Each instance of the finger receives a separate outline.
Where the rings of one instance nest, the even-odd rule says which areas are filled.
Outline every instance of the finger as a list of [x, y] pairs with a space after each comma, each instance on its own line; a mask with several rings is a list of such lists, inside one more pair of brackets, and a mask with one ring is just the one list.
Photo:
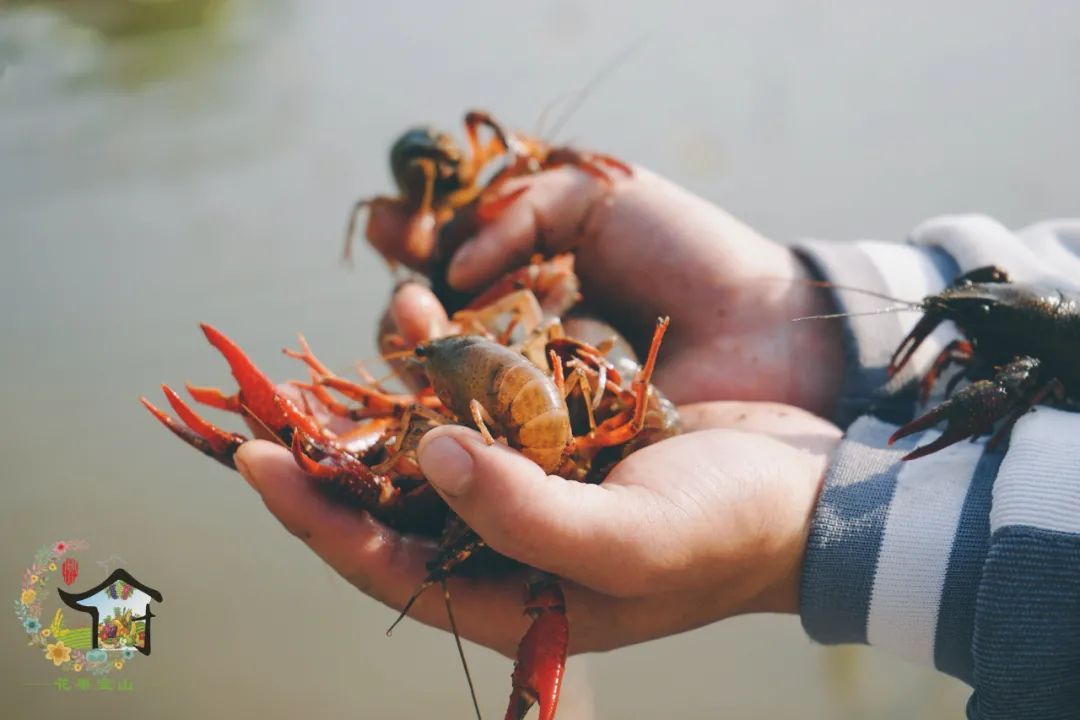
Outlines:
[[426, 376], [421, 368], [408, 362], [400, 353], [409, 350], [426, 341], [449, 334], [451, 325], [444, 306], [429, 288], [415, 281], [407, 281], [396, 288], [380, 322], [377, 341], [380, 352], [391, 358], [385, 361], [397, 377], [410, 391], [417, 392], [428, 384]]
[[678, 408], [685, 432], [700, 430], [725, 428], [766, 435], [795, 447], [815, 453], [823, 454], [832, 450], [842, 433], [835, 425], [803, 409], [781, 403], [732, 401], [713, 401], [683, 405]]
[[[365, 513], [359, 513], [335, 504], [317, 491], [311, 479], [298, 468], [287, 449], [264, 441], [254, 441], [241, 446], [236, 455], [237, 468], [259, 493], [266, 506], [291, 533], [306, 543], [346, 578], [385, 601], [390, 602], [407, 595], [425, 575], [425, 563], [435, 554], [430, 543], [402, 536], [392, 532]], [[375, 573], [385, 580], [377, 588], [368, 587], [367, 579]]]
[[[317, 491], [310, 478], [297, 468], [287, 449], [264, 441], [253, 441], [242, 445], [235, 456], [238, 469], [261, 496], [267, 507], [283, 525], [358, 589], [395, 609], [400, 609], [427, 575], [426, 563], [435, 556], [435, 544], [430, 541], [399, 534], [365, 514], [334, 503]], [[450, 584], [459, 630], [463, 636], [507, 654], [512, 653], [528, 621], [522, 615], [522, 582], [512, 577], [484, 582], [455, 578]], [[444, 599], [438, 588], [433, 588], [420, 597], [410, 612], [410, 617], [436, 627], [448, 629]]]
[[565, 577], [598, 591], [618, 595], [625, 586], [622, 580], [641, 556], [633, 539], [641, 535], [620, 530], [632, 527], [639, 510], [634, 495], [642, 489], [622, 486], [610, 490], [604, 486], [573, 482], [544, 473], [539, 466], [521, 454], [501, 444], [486, 445], [477, 432], [460, 426], [444, 426], [426, 433], [418, 448], [418, 458], [427, 479], [450, 505], [494, 550], [524, 563]]
[[582, 236], [592, 210], [608, 191], [604, 185], [581, 171], [568, 167], [537, 174], [522, 181], [530, 189], [494, 221], [486, 225], [456, 253], [448, 270], [448, 280], [453, 287], [463, 290], [474, 290], [492, 281], [511, 268], [523, 265], [536, 251], [548, 254], [570, 250]]
[[401, 337], [407, 347], [413, 347], [418, 344], [445, 335], [449, 330], [450, 321], [443, 305], [429, 288], [417, 282], [405, 282], [396, 289], [387, 312], [392, 327]]
[[[370, 517], [332, 503], [315, 490], [310, 481], [293, 463], [286, 450], [269, 443], [253, 440], [237, 452], [237, 466], [262, 497], [269, 510], [290, 530], [347, 580], [366, 593], [396, 609], [401, 607], [426, 574], [425, 564], [434, 554], [433, 543], [400, 535]], [[725, 583], [721, 590], [667, 592], [632, 598], [611, 598], [567, 581], [563, 583], [572, 628], [571, 652], [605, 650], [686, 630], [744, 610], [748, 597], [736, 583]], [[512, 657], [530, 621], [522, 612], [523, 584], [518, 576], [482, 580], [451, 578], [450, 585], [458, 628], [462, 636]], [[416, 602], [409, 617], [445, 630], [449, 628], [441, 592], [434, 587]]]

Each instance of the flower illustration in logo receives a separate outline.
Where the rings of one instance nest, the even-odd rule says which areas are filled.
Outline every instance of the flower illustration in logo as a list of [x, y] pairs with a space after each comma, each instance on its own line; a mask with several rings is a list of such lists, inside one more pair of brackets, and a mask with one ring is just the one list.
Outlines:
[[35, 590], [31, 589], [26, 589], [22, 591], [20, 598], [22, 605], [29, 605], [35, 601], [37, 594]]
[[82, 664], [77, 662], [75, 663], [74, 663], [72, 667], [73, 671], [77, 672], [81, 672], [83, 668]]
[[49, 571], [51, 572], [55, 572], [57, 568], [57, 566], [55, 562], [50, 562], [48, 566]]
[[102, 663], [107, 661], [108, 657], [107, 652], [101, 648], [96, 648], [86, 652], [86, 660], [91, 663]]
[[53, 644], [48, 644], [45, 653], [46, 658], [52, 661], [54, 665], [58, 667], [70, 660], [71, 656], [71, 649], [65, 646], [64, 641], [58, 641]]
[[41, 635], [43, 638], [47, 638], [51, 636], [51, 630], [50, 628], [46, 628], [41, 630]]
[[66, 542], [61, 541], [56, 543], [53, 547], [53, 553], [57, 555], [63, 555], [67, 551], [69, 546]]
[[123, 660], [118, 660], [113, 663], [114, 667], [118, 670], [122, 669], [124, 667], [124, 663]]
[[41, 628], [41, 623], [35, 618], [28, 618], [23, 621], [23, 626], [25, 631], [30, 634], [36, 634]]
[[124, 646], [121, 651], [122, 658], [126, 661], [130, 660], [135, 657], [136, 652], [135, 648], [128, 646]]

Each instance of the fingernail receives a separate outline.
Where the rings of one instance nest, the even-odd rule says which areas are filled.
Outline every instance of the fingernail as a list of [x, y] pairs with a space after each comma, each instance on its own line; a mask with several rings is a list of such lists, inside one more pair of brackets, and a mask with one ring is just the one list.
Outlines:
[[239, 447], [234, 455], [233, 460], [237, 470], [249, 485], [258, 492], [260, 492], [253, 475], [245, 457], [246, 453], [246, 444]]
[[475, 238], [471, 238], [456, 252], [453, 259], [454, 264], [462, 265], [466, 265], [474, 258], [476, 245]]
[[472, 480], [473, 464], [472, 456], [454, 439], [447, 437], [438, 437], [420, 446], [418, 456], [421, 467], [427, 480], [438, 490], [448, 495], [455, 496], [460, 495], [466, 491]]
[[474, 259], [476, 242], [474, 238], [463, 245], [455, 254], [448, 269], [447, 279], [451, 286], [457, 286], [470, 263]]
[[409, 285], [424, 285], [417, 278], [410, 276], [411, 277], [406, 277], [396, 283], [392, 291], [392, 297], [396, 296], [404, 290]]

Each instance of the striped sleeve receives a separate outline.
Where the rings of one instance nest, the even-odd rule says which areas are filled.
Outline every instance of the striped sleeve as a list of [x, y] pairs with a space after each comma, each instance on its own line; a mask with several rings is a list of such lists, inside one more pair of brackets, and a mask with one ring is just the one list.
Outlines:
[[[1018, 421], [1006, 446], [989, 451], [984, 441], [960, 443], [916, 461], [899, 461], [908, 450], [932, 441], [940, 432], [933, 429], [887, 445], [891, 434], [918, 411], [912, 385], [957, 331], [948, 323], [939, 328], [917, 355], [906, 373], [889, 380], [883, 371], [894, 349], [918, 318], [916, 312], [852, 317], [845, 321], [847, 375], [835, 418], [848, 429], [830, 464], [812, 525], [802, 577], [801, 614], [805, 631], [819, 643], [868, 643], [964, 680], [975, 688], [967, 710], [970, 718], [1080, 718], [1080, 414], [1042, 407]], [[986, 217], [967, 216], [937, 219], [918, 227], [905, 244], [804, 242], [797, 250], [823, 279], [913, 301], [942, 288], [960, 272], [994, 262], [1019, 279], [1080, 278], [1080, 222], [1044, 223], [1015, 234]], [[833, 298], [840, 312], [866, 312], [882, 306], [881, 300], [837, 290]]]

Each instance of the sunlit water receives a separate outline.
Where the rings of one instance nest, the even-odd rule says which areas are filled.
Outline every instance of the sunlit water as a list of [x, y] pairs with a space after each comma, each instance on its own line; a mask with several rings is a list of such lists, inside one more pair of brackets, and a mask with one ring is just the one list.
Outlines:
[[[190, 0], [183, 2], [82, 1], [0, 5], [0, 337], [3, 468], [1, 578], [12, 594], [35, 549], [47, 541], [81, 536], [162, 591], [152, 657], [132, 670], [133, 694], [63, 694], [44, 685], [59, 675], [29, 648], [15, 619], [0, 623], [0, 697], [13, 718], [50, 715], [188, 717], [469, 717], [467, 697], [450, 638], [414, 624], [383, 637], [392, 613], [353, 591], [277, 525], [239, 478], [185, 449], [152, 422], [135, 400], [164, 381], [229, 382], [222, 362], [203, 342], [195, 323], [206, 319], [229, 331], [278, 377], [296, 370], [277, 353], [300, 329], [338, 367], [372, 351], [373, 325], [392, 281], [366, 249], [353, 272], [336, 263], [346, 209], [357, 195], [388, 188], [385, 153], [396, 132], [417, 121], [455, 127], [464, 108], [479, 104], [528, 129], [549, 102], [575, 90], [608, 60], [645, 33], [645, 41], [572, 118], [564, 135], [653, 167], [734, 211], [773, 237], [898, 238], [927, 215], [981, 209], [1014, 224], [1077, 212], [1080, 98], [1079, 8], [1072, 3], [980, 3], [822, 6], [812, 2], [618, 4], [609, 10], [567, 0], [532, 4], [386, 3]], [[794, 620], [759, 616], [593, 658], [570, 672], [590, 678], [599, 717], [845, 718], [957, 717], [967, 692], [961, 685], [874, 653], [832, 654], [811, 645]], [[495, 717], [508, 693], [509, 661], [470, 647], [483, 705]]]

